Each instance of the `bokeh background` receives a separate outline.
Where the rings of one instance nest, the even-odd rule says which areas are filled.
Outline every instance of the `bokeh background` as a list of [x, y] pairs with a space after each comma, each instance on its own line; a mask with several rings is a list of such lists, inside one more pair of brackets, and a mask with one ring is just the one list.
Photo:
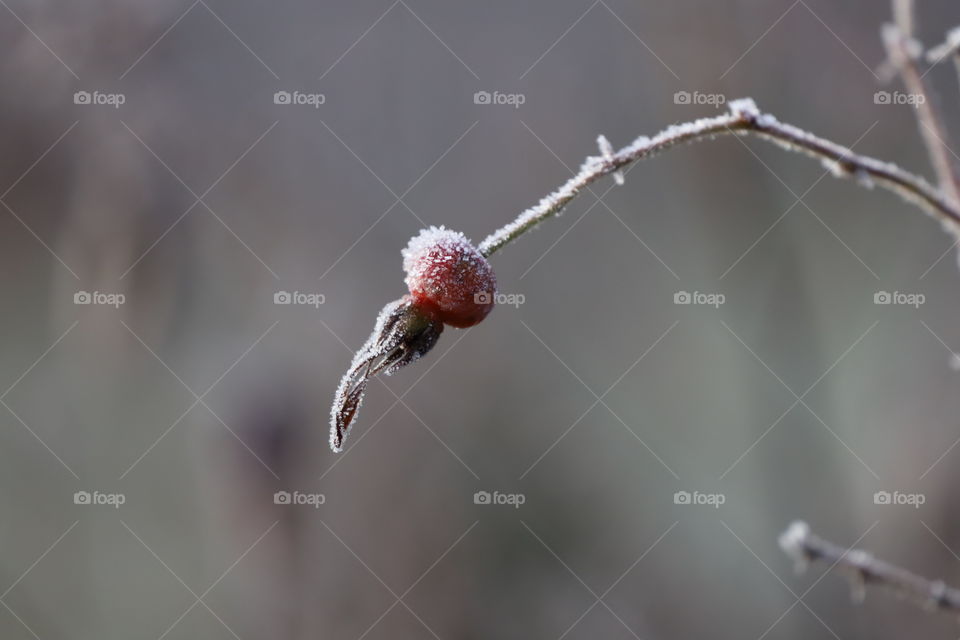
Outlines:
[[[430, 357], [372, 386], [345, 454], [331, 454], [327, 444], [329, 406], [335, 386], [384, 304], [404, 293], [399, 250], [423, 225], [447, 225], [478, 241], [564, 181], [605, 134], [616, 146], [674, 123], [718, 112], [713, 104], [678, 104], [674, 94], [755, 98], [763, 110], [861, 151], [930, 174], [909, 105], [876, 104], [875, 91], [903, 91], [878, 80], [886, 2], [750, 1], [331, 2], [3, 0], [0, 5], [0, 262], [0, 550], [0, 634], [5, 638], [660, 638], [841, 638], [956, 637], [956, 623], [878, 593], [854, 607], [846, 580], [817, 568], [799, 576], [777, 546], [777, 534], [798, 517], [839, 544], [854, 544], [924, 574], [960, 583], [958, 378], [951, 350], [960, 350], [960, 276], [950, 238], [931, 220], [890, 194], [826, 176], [822, 166], [754, 139], [727, 138], [678, 149], [634, 167], [621, 188], [602, 180], [563, 214], [494, 256], [501, 293], [519, 296], [469, 331], [447, 330]], [[930, 46], [960, 19], [955, 3], [929, 0], [920, 7], [918, 34]], [[947, 65], [929, 71], [955, 133], [960, 114], [955, 72]], [[874, 504], [877, 490], [922, 495], [921, 507]], [[721, 307], [673, 304], [682, 291], [724, 295]], [[273, 304], [280, 291], [323, 295], [322, 306]], [[924, 295], [920, 306], [873, 304], [880, 291]], [[477, 491], [522, 495], [522, 506], [474, 504]], [[722, 507], [674, 503], [681, 491], [723, 495]], [[323, 105], [274, 103], [277, 91], [323, 94]], [[324, 496], [320, 506], [274, 504], [277, 491]], [[73, 303], [81, 292], [124, 295], [122, 306]], [[522, 95], [523, 105], [476, 104], [479, 91]], [[74, 503], [82, 491], [123, 497], [121, 506]], [[75, 93], [123, 96], [123, 105], [75, 103]]]

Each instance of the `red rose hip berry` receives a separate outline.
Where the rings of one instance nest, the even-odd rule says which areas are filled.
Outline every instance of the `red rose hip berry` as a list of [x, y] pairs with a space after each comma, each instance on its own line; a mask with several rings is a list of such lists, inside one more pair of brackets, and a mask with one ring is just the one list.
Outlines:
[[403, 251], [403, 268], [406, 274], [405, 282], [415, 302], [424, 312], [453, 327], [464, 328], [477, 324], [492, 311], [496, 295], [496, 279], [492, 268], [487, 260], [462, 233], [446, 229], [442, 226], [425, 229], [412, 239]]

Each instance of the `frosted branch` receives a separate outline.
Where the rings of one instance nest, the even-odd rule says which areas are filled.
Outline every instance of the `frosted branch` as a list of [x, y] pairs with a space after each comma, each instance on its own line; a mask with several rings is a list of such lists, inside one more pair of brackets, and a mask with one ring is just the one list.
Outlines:
[[960, 206], [922, 178], [888, 162], [857, 154], [848, 148], [810, 133], [792, 125], [779, 122], [773, 115], [761, 113], [750, 98], [730, 102], [728, 113], [671, 126], [650, 138], [642, 136], [618, 151], [610, 152], [607, 141], [600, 142], [601, 156], [588, 156], [578, 172], [559, 188], [519, 215], [514, 221], [492, 233], [478, 246], [483, 256], [489, 256], [544, 220], [558, 213], [585, 188], [606, 175], [614, 174], [636, 161], [649, 157], [678, 145], [717, 137], [724, 134], [747, 135], [752, 134], [773, 142], [788, 150], [803, 153], [820, 160], [835, 176], [855, 179], [864, 186], [879, 185], [899, 195], [939, 220], [947, 230], [960, 238]]
[[805, 570], [810, 563], [820, 562], [843, 573], [851, 580], [855, 599], [863, 599], [867, 586], [877, 586], [926, 608], [955, 614], [960, 613], [960, 590], [948, 586], [941, 580], [931, 580], [879, 559], [866, 551], [846, 548], [816, 536], [805, 522], [796, 521], [779, 537], [779, 543], [784, 552], [795, 561], [799, 571]]

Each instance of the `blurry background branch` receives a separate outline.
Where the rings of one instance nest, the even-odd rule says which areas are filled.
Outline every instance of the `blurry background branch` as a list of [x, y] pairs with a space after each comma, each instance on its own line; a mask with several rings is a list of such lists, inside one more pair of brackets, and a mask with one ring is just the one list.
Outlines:
[[927, 61], [932, 64], [938, 64], [948, 59], [952, 60], [958, 75], [958, 81], [960, 81], [960, 27], [956, 27], [948, 32], [944, 42], [931, 49], [927, 52]]
[[844, 547], [823, 539], [812, 533], [808, 524], [797, 520], [779, 537], [779, 543], [784, 552], [795, 561], [798, 571], [804, 571], [809, 563], [818, 562], [828, 565], [828, 571], [835, 567], [851, 579], [855, 600], [863, 600], [867, 585], [876, 585], [929, 609], [960, 614], [960, 590], [948, 586], [941, 580], [931, 580], [876, 558], [868, 552]]
[[919, 63], [923, 58], [923, 46], [914, 36], [914, 11], [913, 0], [893, 0], [893, 11], [895, 23], [884, 25], [882, 33], [890, 63], [898, 72], [908, 91], [916, 97], [915, 111], [920, 133], [932, 163], [940, 187], [955, 204], [960, 202], [960, 181], [951, 157], [952, 152], [946, 127], [935, 96], [925, 79], [926, 73], [920, 69]]

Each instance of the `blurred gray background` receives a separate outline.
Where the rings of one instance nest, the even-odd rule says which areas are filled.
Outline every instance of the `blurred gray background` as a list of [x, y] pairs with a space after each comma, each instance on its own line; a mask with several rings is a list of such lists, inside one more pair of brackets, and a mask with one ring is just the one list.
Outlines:
[[[622, 188], [604, 179], [565, 212], [493, 257], [501, 293], [523, 295], [468, 332], [448, 329], [429, 357], [371, 388], [344, 454], [327, 448], [329, 405], [337, 382], [385, 303], [403, 294], [400, 249], [425, 224], [447, 225], [478, 241], [564, 181], [605, 134], [617, 147], [674, 123], [718, 112], [701, 96], [750, 97], [783, 120], [929, 175], [910, 105], [877, 103], [877, 69], [884, 57], [878, 29], [890, 16], [886, 2], [750, 1], [332, 2], [0, 1], [1, 203], [0, 340], [0, 634], [5, 638], [633, 638], [841, 638], [956, 637], [956, 623], [875, 592], [853, 607], [847, 582], [818, 568], [797, 577], [775, 538], [796, 517], [839, 544], [856, 544], [919, 572], [960, 584], [958, 373], [951, 368], [951, 349], [960, 350], [960, 277], [950, 239], [934, 222], [890, 194], [826, 176], [821, 165], [753, 139], [728, 138], [677, 149], [632, 168]], [[931, 0], [919, 6], [919, 36], [932, 46], [960, 19], [955, 3]], [[955, 72], [947, 65], [929, 72], [954, 131], [960, 118]], [[877, 490], [923, 495], [922, 507], [874, 504]], [[279, 291], [323, 294], [322, 306], [273, 304]], [[673, 304], [683, 291], [724, 295], [721, 307]], [[920, 306], [873, 304], [880, 291], [924, 295]], [[674, 503], [681, 491], [723, 495], [722, 507]], [[523, 495], [523, 505], [474, 504], [477, 491]], [[123, 294], [122, 305], [74, 304], [77, 292]], [[480, 91], [523, 95], [522, 106], [475, 103]], [[277, 491], [324, 497], [320, 506], [274, 503]], [[323, 104], [276, 104], [277, 91], [323, 96]]]

